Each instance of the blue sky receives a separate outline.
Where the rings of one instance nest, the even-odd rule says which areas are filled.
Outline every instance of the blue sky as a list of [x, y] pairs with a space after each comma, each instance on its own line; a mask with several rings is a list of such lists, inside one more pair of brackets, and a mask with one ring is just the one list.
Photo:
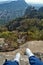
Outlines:
[[[24, 0], [28, 3], [31, 3], [36, 4], [34, 3], [39, 4], [43, 4], [43, 0]], [[7, 1], [15, 1], [13, 0], [0, 0], [0, 2]], [[16, 1], [18, 0], [14, 0]]]

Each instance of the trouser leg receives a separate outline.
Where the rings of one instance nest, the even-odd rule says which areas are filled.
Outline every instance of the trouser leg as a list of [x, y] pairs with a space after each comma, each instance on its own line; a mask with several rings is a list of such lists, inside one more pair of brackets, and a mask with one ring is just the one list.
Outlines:
[[36, 57], [35, 56], [31, 56], [29, 59], [29, 61], [30, 65], [43, 65], [42, 61]]
[[15, 60], [13, 65], [19, 65], [19, 62], [16, 61]]
[[43, 65], [42, 61], [36, 57], [35, 56], [31, 51], [31, 50], [27, 48], [26, 51], [26, 53], [28, 57], [30, 65]]
[[15, 65], [19, 65], [20, 61], [20, 53], [17, 53], [14, 59]]

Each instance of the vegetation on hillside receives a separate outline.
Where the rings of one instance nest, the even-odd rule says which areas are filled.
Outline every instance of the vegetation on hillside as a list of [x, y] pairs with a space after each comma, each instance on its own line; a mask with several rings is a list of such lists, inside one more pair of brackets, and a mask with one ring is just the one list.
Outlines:
[[[12, 50], [13, 48], [13, 50], [18, 48], [20, 45], [27, 41], [36, 40], [43, 40], [43, 7], [42, 7], [38, 10], [37, 10], [33, 7], [28, 8], [30, 9], [27, 8], [24, 16], [19, 18], [17, 18], [11, 21], [5, 25], [0, 26], [0, 38], [5, 38], [5, 43], [9, 44], [8, 45], [8, 47], [5, 47], [4, 50]], [[19, 44], [20, 41], [21, 44]], [[19, 39], [19, 43], [18, 41]], [[29, 11], [29, 12], [28, 13], [28, 11]]]
[[[12, 37], [12, 38], [15, 38], [15, 36], [13, 35], [13, 33], [11, 33], [13, 31], [23, 32], [24, 34], [26, 32], [28, 33], [28, 37], [30, 37], [28, 38], [30, 40], [31, 39], [31, 40], [43, 40], [43, 19], [40, 20], [40, 19], [36, 18], [29, 19], [29, 18], [20, 18], [16, 20], [11, 21], [10, 23], [6, 25], [5, 27], [2, 27], [0, 26], [0, 37], [9, 38], [10, 39]], [[11, 36], [10, 38], [8, 37]], [[9, 32], [6, 32], [9, 31]], [[13, 35], [13, 36], [10, 35]], [[14, 36], [14, 37], [13, 36]]]

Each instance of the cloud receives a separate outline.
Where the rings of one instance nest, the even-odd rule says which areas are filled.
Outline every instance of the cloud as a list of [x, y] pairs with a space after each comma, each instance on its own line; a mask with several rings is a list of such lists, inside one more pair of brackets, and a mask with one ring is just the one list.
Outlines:
[[43, 0], [24, 0], [28, 3], [32, 3], [35, 4], [33, 3], [39, 4], [43, 4]]

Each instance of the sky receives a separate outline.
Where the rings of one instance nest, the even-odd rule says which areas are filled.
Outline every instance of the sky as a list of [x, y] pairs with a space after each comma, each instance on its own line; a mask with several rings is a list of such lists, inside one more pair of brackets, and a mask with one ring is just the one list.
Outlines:
[[0, 0], [0, 2], [9, 1], [18, 1], [16, 0]]
[[[25, 2], [29, 3], [38, 4], [43, 4], [43, 0], [25, 0]], [[18, 1], [16, 0], [0, 0], [0, 2], [7, 1]]]
[[28, 3], [31, 3], [36, 4], [34, 3], [39, 4], [43, 4], [43, 0], [24, 0]]

